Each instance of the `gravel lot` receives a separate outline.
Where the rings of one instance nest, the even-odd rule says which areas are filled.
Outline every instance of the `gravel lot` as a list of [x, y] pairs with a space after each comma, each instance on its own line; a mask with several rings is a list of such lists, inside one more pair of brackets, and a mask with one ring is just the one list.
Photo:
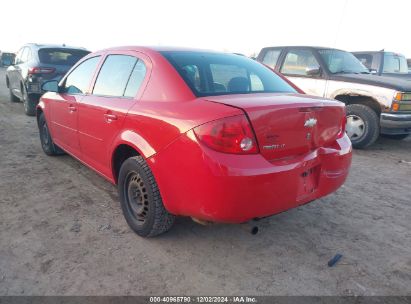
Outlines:
[[[169, 233], [154, 239], [142, 239], [129, 230], [122, 215], [115, 187], [69, 156], [47, 157], [41, 150], [35, 118], [24, 116], [22, 103], [10, 103], [4, 77], [5, 69], [0, 69], [0, 295], [199, 295], [411, 295], [411, 138], [401, 141], [382, 139], [368, 150], [355, 151], [351, 173], [347, 182], [337, 193], [307, 205], [259, 222], [260, 233], [255, 236], [248, 233], [238, 225], [221, 225], [201, 226], [186, 218], [180, 218]], [[329, 268], [326, 262], [338, 252], [344, 256], [336, 266]]]

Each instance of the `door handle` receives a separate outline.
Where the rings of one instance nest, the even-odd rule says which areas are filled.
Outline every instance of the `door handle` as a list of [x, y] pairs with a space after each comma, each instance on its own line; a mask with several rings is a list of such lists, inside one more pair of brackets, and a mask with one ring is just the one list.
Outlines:
[[108, 113], [104, 114], [104, 115], [106, 122], [110, 123], [111, 122], [117, 120], [117, 115]]
[[70, 113], [75, 112], [77, 110], [75, 106], [71, 105], [69, 105], [68, 108]]

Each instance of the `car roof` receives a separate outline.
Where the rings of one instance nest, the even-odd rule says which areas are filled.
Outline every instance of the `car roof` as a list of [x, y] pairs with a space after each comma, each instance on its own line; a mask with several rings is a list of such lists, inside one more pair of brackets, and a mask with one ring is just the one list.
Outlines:
[[400, 56], [404, 56], [401, 53], [388, 51], [356, 51], [351, 53], [356, 54], [374, 54], [381, 53], [388, 54], [392, 54]]
[[317, 49], [326, 49], [337, 50], [344, 51], [339, 49], [329, 47], [313, 46], [304, 46], [300, 45], [296, 46], [291, 45], [289, 46], [277, 46], [265, 47], [262, 49], [270, 49], [287, 48], [294, 48]]
[[361, 54], [365, 53], [370, 54], [382, 53], [384, 51], [355, 51], [351, 53], [356, 54], [360, 54], [361, 52]]
[[203, 52], [216, 52], [218, 51], [208, 49], [192, 48], [187, 47], [165, 46], [142, 46], [130, 45], [128, 46], [123, 46], [115, 47], [104, 49], [97, 52], [112, 51], [124, 51], [129, 50], [140, 51], [144, 51], [148, 52], [153, 51], [157, 52], [170, 51], [182, 51]]
[[44, 44], [32, 43], [28, 43], [23, 46], [29, 46], [36, 49], [49, 48], [55, 48], [72, 49], [76, 49], [88, 51], [86, 48], [82, 47], [73, 46], [69, 46], [64, 44]]

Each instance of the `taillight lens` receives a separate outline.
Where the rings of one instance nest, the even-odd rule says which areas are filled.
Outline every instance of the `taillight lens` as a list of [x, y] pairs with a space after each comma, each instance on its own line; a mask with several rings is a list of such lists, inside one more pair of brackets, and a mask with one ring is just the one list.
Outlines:
[[344, 135], [346, 131], [347, 118], [345, 110], [344, 113], [341, 123], [340, 131], [339, 132], [337, 138], [342, 138]]
[[213, 121], [194, 128], [194, 132], [199, 141], [214, 150], [225, 153], [238, 154], [255, 154], [259, 152], [256, 140], [251, 126], [246, 116], [244, 115], [240, 115], [238, 116], [234, 116]]
[[28, 73], [31, 74], [46, 74], [55, 72], [55, 68], [47, 67], [32, 67], [31, 69], [30, 67]]

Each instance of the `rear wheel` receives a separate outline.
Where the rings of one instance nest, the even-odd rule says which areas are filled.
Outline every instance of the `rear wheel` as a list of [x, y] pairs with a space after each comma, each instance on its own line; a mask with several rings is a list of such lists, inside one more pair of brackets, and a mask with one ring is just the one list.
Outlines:
[[118, 189], [123, 213], [128, 224], [137, 234], [143, 237], [153, 237], [169, 230], [172, 226], [176, 217], [169, 213], [164, 207], [157, 184], [151, 171], [144, 159], [140, 156], [136, 156], [128, 159], [122, 164], [119, 175], [118, 182]]
[[41, 113], [38, 119], [38, 123], [40, 139], [42, 148], [45, 153], [50, 156], [59, 155], [64, 154], [64, 150], [63, 152], [59, 147], [55, 145], [52, 139], [43, 113]]
[[402, 140], [408, 137], [410, 135], [408, 134], [385, 134], [381, 136], [391, 139], [398, 140]]
[[32, 94], [28, 94], [26, 90], [24, 88], [23, 91], [23, 102], [25, 114], [29, 116], [35, 116], [36, 112], [36, 107], [38, 103], [38, 96]]
[[14, 94], [9, 84], [9, 100], [12, 102], [17, 103], [15, 102], [20, 102], [20, 99], [14, 95]]
[[351, 104], [346, 107], [347, 113], [347, 121], [346, 130], [347, 134], [351, 141], [354, 148], [365, 148], [369, 146], [374, 143], [377, 139], [379, 135], [379, 122], [378, 115], [369, 107], [365, 105], [359, 104]]

